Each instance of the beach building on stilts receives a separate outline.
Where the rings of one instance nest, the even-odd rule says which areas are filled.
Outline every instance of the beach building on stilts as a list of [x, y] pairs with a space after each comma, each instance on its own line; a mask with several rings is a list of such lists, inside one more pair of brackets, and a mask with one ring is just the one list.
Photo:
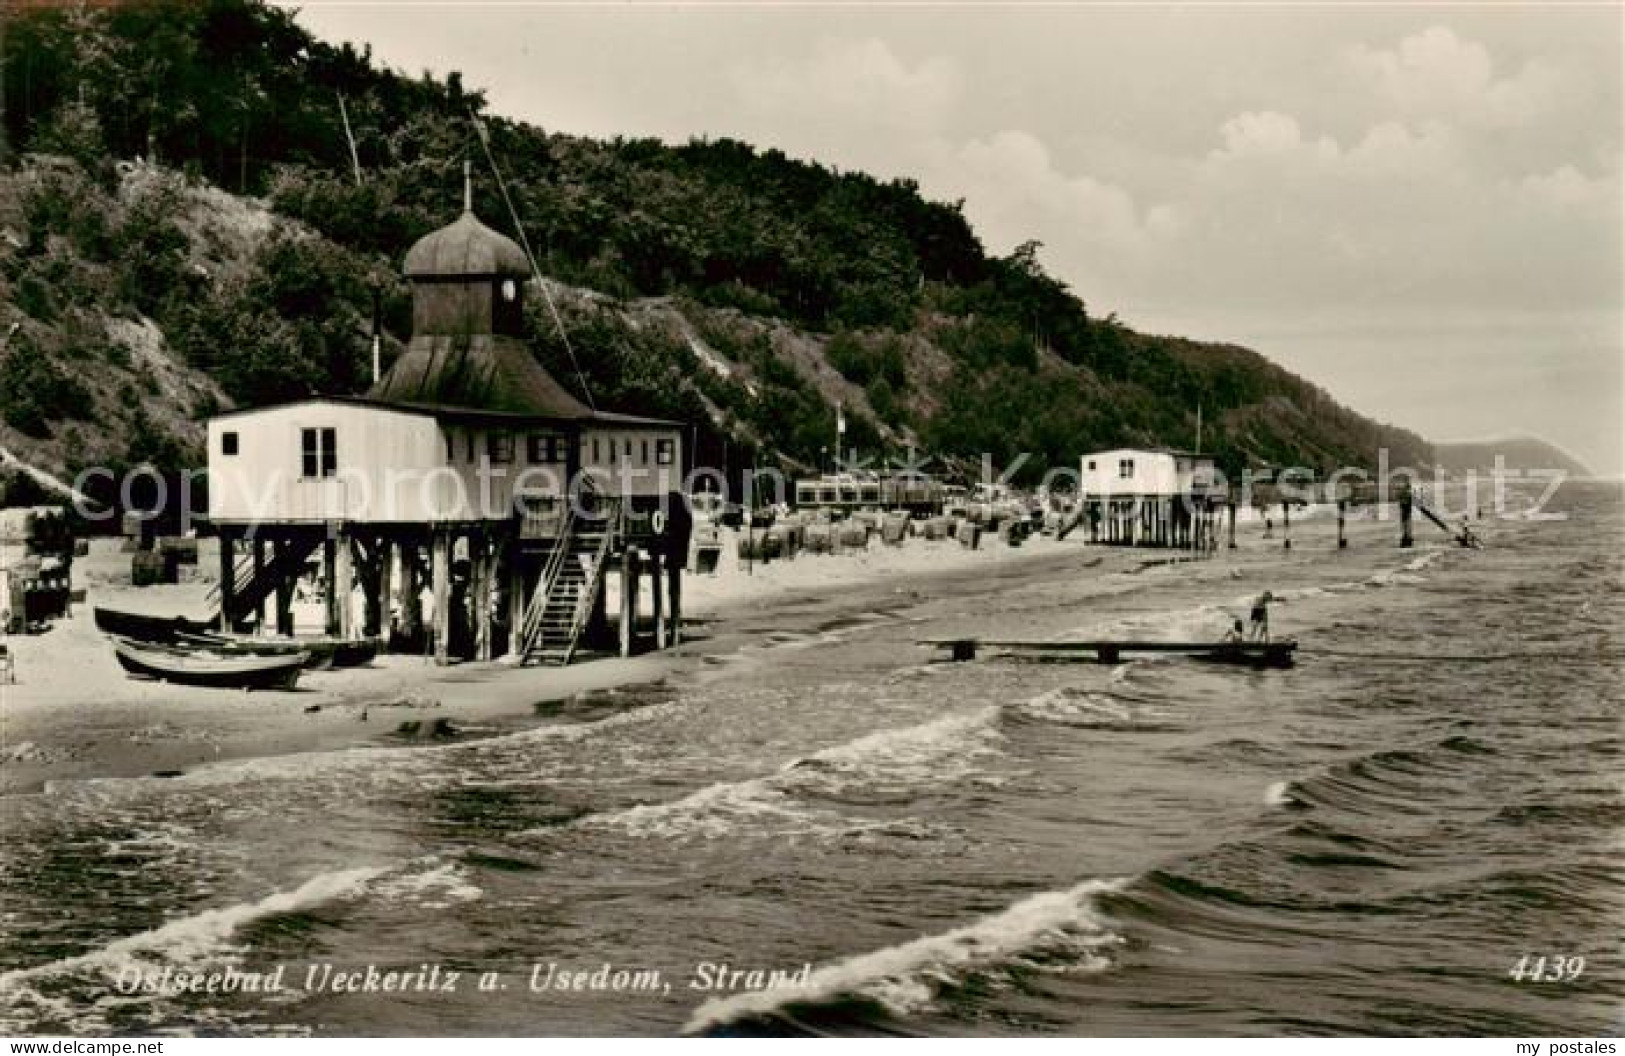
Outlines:
[[1080, 497], [1082, 522], [1088, 526], [1091, 541], [1118, 545], [1165, 547], [1201, 550], [1212, 546], [1219, 511], [1226, 505], [1226, 494], [1218, 484], [1213, 456], [1177, 450], [1124, 448], [1086, 454], [1081, 461]]
[[[413, 297], [413, 333], [408, 349], [364, 396], [315, 398], [218, 415], [208, 425], [209, 519], [220, 541], [219, 622], [226, 628], [294, 633], [292, 603], [297, 583], [314, 563], [329, 636], [385, 636], [393, 647], [431, 654], [437, 663], [505, 655], [524, 662], [566, 663], [581, 649], [665, 647], [681, 634], [681, 571], [688, 544], [689, 512], [682, 494], [685, 427], [674, 422], [595, 411], [567, 392], [536, 360], [522, 339], [523, 302], [533, 270], [521, 247], [475, 217], [467, 185], [462, 216], [411, 246], [404, 262]], [[620, 617], [612, 630], [607, 599], [614, 585]], [[641, 619], [642, 598], [650, 598], [650, 621]]]

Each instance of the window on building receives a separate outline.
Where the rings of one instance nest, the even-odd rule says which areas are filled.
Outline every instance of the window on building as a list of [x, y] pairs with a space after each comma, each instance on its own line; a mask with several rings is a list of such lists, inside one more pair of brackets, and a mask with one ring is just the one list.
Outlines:
[[513, 462], [514, 452], [514, 440], [511, 434], [499, 432], [488, 433], [486, 446], [488, 459], [493, 464], [507, 464]]
[[623, 450], [623, 456], [626, 460], [630, 461], [632, 454], [632, 442], [630, 438], [624, 439]]
[[649, 448], [648, 439], [641, 440], [641, 450], [640, 461], [645, 465], [649, 464]]
[[592, 459], [595, 464], [601, 462], [602, 457], [600, 447], [600, 441], [597, 437], [592, 440]]
[[672, 465], [675, 458], [675, 442], [670, 439], [656, 439], [656, 463], [660, 465]]
[[1119, 476], [1123, 479], [1129, 479], [1134, 476], [1135, 468], [1134, 459], [1123, 459], [1119, 461]]
[[528, 460], [534, 464], [556, 464], [566, 462], [568, 457], [568, 440], [563, 437], [545, 434], [531, 434], [528, 441]]
[[474, 431], [471, 430], [466, 433], [465, 453], [467, 462], [473, 463], [476, 458], [476, 439]]
[[302, 476], [307, 479], [326, 479], [336, 475], [336, 430], [332, 428], [307, 428], [301, 430]]
[[236, 456], [239, 452], [239, 434], [235, 431], [226, 431], [221, 434], [221, 453], [225, 456]]
[[1087, 463], [1087, 469], [1090, 471], [1095, 471], [1097, 467], [1096, 460], [1089, 460]]

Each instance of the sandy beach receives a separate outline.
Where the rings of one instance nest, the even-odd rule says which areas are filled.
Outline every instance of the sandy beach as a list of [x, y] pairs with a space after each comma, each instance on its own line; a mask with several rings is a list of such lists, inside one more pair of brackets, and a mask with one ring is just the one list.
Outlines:
[[37, 791], [53, 780], [173, 773], [218, 761], [381, 744], [424, 743], [502, 732], [515, 724], [569, 718], [557, 705], [590, 694], [677, 676], [768, 635], [816, 628], [848, 612], [884, 605], [889, 598], [929, 596], [935, 583], [991, 575], [1012, 564], [1046, 562], [1104, 573], [1167, 558], [1170, 552], [1091, 547], [1075, 536], [1061, 543], [1041, 535], [1013, 548], [990, 536], [974, 551], [956, 542], [913, 539], [893, 548], [873, 539], [868, 549], [751, 564], [739, 562], [735, 537], [725, 533], [723, 557], [716, 574], [685, 576], [685, 637], [680, 648], [625, 658], [592, 659], [566, 667], [516, 667], [497, 661], [439, 668], [420, 656], [384, 655], [365, 668], [305, 672], [296, 691], [237, 691], [188, 687], [131, 679], [121, 669], [91, 616], [94, 604], [147, 613], [205, 615], [215, 560], [207, 539], [196, 567], [183, 568], [180, 584], [136, 589], [129, 585], [129, 557], [114, 539], [94, 539], [90, 555], [75, 562], [75, 587], [87, 590], [87, 602], [44, 634], [7, 639], [16, 660], [17, 683], [0, 686], [0, 795]]

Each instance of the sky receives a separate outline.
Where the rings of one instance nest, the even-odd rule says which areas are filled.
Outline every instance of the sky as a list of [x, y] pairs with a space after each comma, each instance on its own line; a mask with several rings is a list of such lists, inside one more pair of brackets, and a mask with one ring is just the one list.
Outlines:
[[1041, 241], [1040, 260], [1090, 307], [1146, 331], [1244, 343], [1317, 383], [1355, 409], [1439, 440], [1532, 436], [1555, 442], [1601, 474], [1625, 475], [1625, 291], [1621, 5], [1598, 5], [909, 3], [495, 4], [310, 3], [297, 16], [319, 38], [371, 45], [376, 61], [409, 73], [460, 71], [497, 112], [555, 131], [603, 137], [733, 137], [843, 169], [914, 179], [929, 198], [958, 202], [990, 252]]

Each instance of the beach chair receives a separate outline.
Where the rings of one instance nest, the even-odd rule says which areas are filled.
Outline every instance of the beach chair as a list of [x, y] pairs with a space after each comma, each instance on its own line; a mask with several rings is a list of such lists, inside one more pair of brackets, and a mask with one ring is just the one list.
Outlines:
[[0, 683], [15, 683], [15, 661], [6, 644], [0, 644]]

